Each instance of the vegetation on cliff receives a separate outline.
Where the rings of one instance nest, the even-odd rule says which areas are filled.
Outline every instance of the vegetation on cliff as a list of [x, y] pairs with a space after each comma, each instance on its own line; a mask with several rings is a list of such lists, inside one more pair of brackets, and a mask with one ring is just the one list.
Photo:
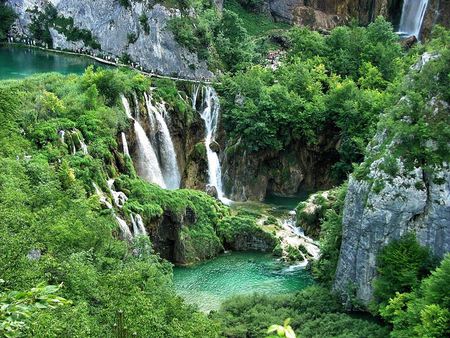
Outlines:
[[9, 6], [5, 4], [3, 0], [1, 1], [0, 2], [0, 41], [5, 40], [7, 36], [9, 30], [11, 26], [14, 22], [17, 16], [13, 9]]
[[246, 71], [233, 76], [227, 76], [223, 79], [219, 91], [223, 99], [223, 122], [228, 138], [229, 148], [254, 152], [278, 152], [296, 143], [309, 144], [317, 144], [322, 137], [341, 136], [338, 147], [339, 161], [334, 165], [333, 174], [337, 180], [345, 179], [346, 175], [352, 171], [352, 163], [362, 161], [365, 147], [375, 132], [378, 119], [384, 108], [389, 105], [391, 94], [385, 88], [403, 72], [400, 60], [402, 55], [397, 36], [393, 31], [391, 25], [380, 17], [366, 28], [358, 27], [340, 27], [333, 30], [329, 36], [324, 36], [306, 29], [295, 28], [289, 33], [292, 46], [275, 71], [259, 66], [254, 66]]

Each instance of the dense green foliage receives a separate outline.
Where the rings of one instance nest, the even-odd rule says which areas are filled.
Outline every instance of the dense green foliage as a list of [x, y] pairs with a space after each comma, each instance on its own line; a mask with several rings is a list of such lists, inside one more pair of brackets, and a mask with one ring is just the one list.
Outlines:
[[338, 150], [340, 159], [334, 166], [334, 176], [338, 179], [343, 179], [352, 169], [352, 163], [362, 161], [365, 147], [373, 135], [379, 116], [390, 101], [390, 94], [384, 89], [403, 71], [399, 64], [401, 52], [397, 37], [390, 24], [380, 17], [366, 28], [358, 27], [339, 27], [333, 30], [329, 36], [324, 36], [306, 29], [294, 28], [290, 33], [292, 47], [283, 61], [275, 71], [257, 65], [234, 76], [228, 76], [223, 79], [219, 90], [223, 98], [223, 123], [229, 139], [229, 147], [254, 152], [281, 151], [296, 143], [311, 145], [317, 144], [324, 136], [330, 138], [334, 135], [340, 135]]
[[[233, 0], [225, 1], [224, 10], [220, 13], [211, 1], [202, 1], [192, 1], [191, 6], [182, 11], [182, 16], [173, 18], [170, 22], [169, 27], [174, 34], [177, 41], [193, 52], [197, 53], [200, 58], [207, 61], [211, 69], [216, 70], [234, 72], [247, 68], [254, 62], [261, 59], [261, 53], [267, 52], [267, 38], [270, 31], [287, 28], [287, 25], [275, 23], [265, 15], [247, 12], [240, 4]], [[196, 15], [192, 16], [189, 8], [194, 8]]]
[[[126, 219], [128, 212], [140, 210], [147, 218], [160, 216], [163, 208], [177, 213], [183, 208], [190, 208], [196, 212], [197, 220], [187, 232], [196, 248], [205, 241], [204, 234], [209, 234], [221, 211], [216, 202], [202, 192], [178, 191], [173, 193], [159, 189], [134, 177], [134, 172], [117, 149], [116, 135], [127, 128], [129, 123], [118, 100], [120, 92], [127, 95], [149, 89], [149, 80], [138, 74], [120, 71], [101, 70], [95, 71], [90, 67], [83, 76], [40, 75], [20, 81], [5, 81], [0, 84], [0, 220], [0, 275], [5, 282], [3, 287], [12, 290], [26, 290], [40, 283], [63, 284], [60, 295], [72, 301], [72, 305], [53, 309], [44, 309], [34, 315], [32, 323], [21, 330], [24, 335], [38, 337], [107, 337], [112, 335], [117, 310], [123, 310], [125, 323], [130, 331], [146, 337], [184, 337], [215, 336], [216, 326], [203, 315], [186, 306], [173, 290], [171, 265], [154, 254], [147, 238], [137, 238], [131, 243], [118, 240], [119, 229], [111, 211], [102, 208], [91, 182], [96, 182], [103, 191], [108, 191], [105, 179], [124, 173], [116, 183], [126, 190], [131, 198], [120, 215]], [[75, 154], [71, 150], [69, 134], [74, 141], [82, 137], [88, 146], [89, 154], [85, 155], [77, 146]], [[61, 142], [59, 130], [66, 130], [65, 142]], [[216, 235], [215, 243], [221, 244]]]
[[5, 40], [7, 36], [7, 34], [11, 26], [14, 22], [17, 16], [13, 9], [8, 5], [3, 2], [6, 2], [2, 0], [1, 2], [0, 0], [0, 41]]
[[220, 321], [223, 328], [222, 334], [226, 337], [242, 337], [255, 338], [264, 337], [267, 330], [268, 323], [281, 323], [287, 318], [291, 318], [290, 324], [299, 337], [383, 337], [387, 336], [387, 330], [381, 326], [368, 320], [356, 318], [342, 312], [339, 302], [327, 289], [319, 287], [311, 287], [294, 295], [273, 296], [259, 295], [240, 297], [234, 297], [224, 303], [220, 311], [209, 316]]
[[32, 316], [37, 312], [44, 309], [53, 309], [59, 306], [70, 304], [70, 301], [56, 295], [61, 286], [47, 285], [39, 285], [27, 291], [10, 291], [6, 292], [1, 290], [1, 285], [4, 281], [0, 279], [0, 334], [4, 337], [18, 337], [22, 331], [28, 329]]
[[343, 185], [331, 192], [330, 192], [335, 200], [331, 203], [330, 208], [326, 210], [320, 226], [320, 240], [321, 256], [319, 260], [313, 263], [312, 272], [315, 278], [320, 282], [329, 287], [331, 287], [337, 266], [341, 244], [342, 236], [342, 216], [344, 208], [344, 202], [347, 189], [347, 185]]
[[428, 249], [420, 246], [413, 234], [408, 234], [398, 240], [392, 241], [382, 249], [377, 258], [377, 277], [374, 283], [374, 294], [376, 303], [386, 304], [390, 298], [394, 297], [396, 292], [408, 292], [417, 287], [420, 281], [429, 273], [433, 266], [433, 261], [430, 253]]
[[450, 294], [449, 290], [450, 276], [450, 255], [447, 254], [439, 267], [417, 287], [411, 293], [398, 293], [390, 299], [388, 305], [379, 310], [384, 319], [385, 319], [393, 325], [392, 337], [410, 337], [414, 336], [436, 338], [450, 336]]
[[53, 44], [52, 39], [49, 29], [50, 26], [59, 32], [65, 35], [68, 41], [83, 41], [85, 45], [99, 50], [101, 47], [97, 40], [95, 39], [90, 31], [86, 29], [80, 29], [74, 25], [74, 21], [72, 17], [66, 17], [59, 15], [56, 8], [51, 4], [47, 4], [44, 8], [42, 12], [35, 9], [31, 10], [32, 15], [32, 22], [29, 27], [31, 33], [34, 39], [46, 43], [51, 48]]
[[411, 70], [405, 80], [396, 88], [395, 103], [387, 111], [386, 115], [380, 122], [379, 129], [384, 131], [385, 136], [377, 147], [377, 151], [368, 153], [365, 160], [358, 168], [355, 173], [357, 179], [366, 179], [371, 164], [377, 159], [384, 158], [382, 170], [394, 178], [399, 170], [396, 159], [400, 158], [408, 170], [419, 166], [428, 172], [434, 171], [450, 160], [450, 147], [448, 141], [450, 137], [450, 117], [448, 113], [450, 77], [450, 51], [448, 47], [450, 43], [450, 32], [438, 26], [434, 30], [433, 38], [427, 45], [418, 47], [416, 53], [428, 52], [432, 59], [418, 70]]
[[267, 232], [257, 225], [255, 218], [250, 216], [229, 216], [221, 219], [217, 228], [217, 233], [226, 247], [235, 249], [235, 242], [243, 238], [253, 238], [258, 241], [262, 241], [267, 244], [269, 250], [273, 250], [278, 242], [272, 233]]

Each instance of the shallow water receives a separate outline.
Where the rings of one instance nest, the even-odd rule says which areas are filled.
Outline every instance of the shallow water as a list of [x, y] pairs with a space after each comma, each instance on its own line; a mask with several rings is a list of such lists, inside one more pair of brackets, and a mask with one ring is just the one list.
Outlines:
[[269, 205], [274, 206], [280, 209], [291, 210], [295, 209], [299, 203], [306, 200], [311, 193], [312, 192], [304, 191], [299, 191], [298, 193], [293, 196], [289, 197], [283, 197], [271, 194], [267, 195], [264, 201], [264, 203]]
[[5, 45], [0, 45], [0, 80], [9, 79], [14, 79], [23, 78], [37, 73], [56, 72], [64, 74], [82, 74], [89, 65], [99, 65], [101, 64], [86, 57], [61, 54], [43, 51], [35, 48], [20, 47], [16, 47]]
[[312, 276], [302, 267], [292, 268], [278, 261], [272, 255], [253, 252], [232, 252], [220, 256], [212, 260], [190, 267], [174, 267], [174, 283], [177, 293], [189, 303], [197, 305], [200, 310], [207, 312], [218, 309], [223, 301], [232, 296], [250, 294], [255, 292], [268, 294], [283, 294], [299, 291], [313, 283]]

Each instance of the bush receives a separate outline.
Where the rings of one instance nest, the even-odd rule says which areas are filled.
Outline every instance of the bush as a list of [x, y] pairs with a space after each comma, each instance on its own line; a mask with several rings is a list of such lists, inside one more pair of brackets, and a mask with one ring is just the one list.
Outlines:
[[0, 41], [5, 40], [11, 26], [14, 22], [17, 16], [13, 9], [8, 5], [0, 3]]
[[393, 241], [383, 248], [378, 255], [377, 260], [377, 276], [374, 282], [374, 291], [375, 301], [379, 304], [386, 304], [390, 298], [394, 297], [397, 292], [408, 292], [419, 285], [421, 279], [428, 275], [434, 264], [428, 249], [420, 245], [413, 234], [408, 234], [399, 239]]
[[266, 337], [268, 323], [281, 323], [287, 318], [291, 318], [291, 325], [295, 332], [302, 337], [386, 337], [388, 331], [369, 318], [368, 320], [355, 318], [350, 314], [343, 313], [338, 301], [328, 290], [314, 285], [296, 294], [279, 296], [269, 296], [256, 294], [249, 296], [240, 296], [231, 298], [224, 303], [219, 311], [210, 315], [211, 319], [218, 320], [221, 324], [221, 334], [226, 337]]
[[426, 337], [431, 337], [435, 338], [448, 336], [450, 332], [450, 296], [448, 291], [448, 287], [450, 272], [450, 255], [447, 254], [442, 261], [440, 266], [427, 278], [422, 281], [419, 288], [417, 288], [411, 293], [396, 293], [395, 297], [391, 298], [386, 306], [380, 308], [380, 313], [384, 319], [393, 325], [392, 337], [407, 337], [411, 336]]

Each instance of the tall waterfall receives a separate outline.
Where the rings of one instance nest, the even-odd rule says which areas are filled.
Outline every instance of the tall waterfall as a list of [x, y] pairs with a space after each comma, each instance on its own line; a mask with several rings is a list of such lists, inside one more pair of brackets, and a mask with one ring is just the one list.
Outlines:
[[128, 117], [134, 120], [134, 127], [136, 135], [138, 157], [136, 161], [136, 170], [141, 177], [149, 182], [157, 184], [162, 188], [166, 187], [157, 157], [152, 145], [145, 131], [137, 119], [132, 118], [131, 109], [129, 103], [125, 96], [122, 95], [121, 97], [124, 108]]
[[399, 34], [404, 35], [411, 36], [413, 35], [417, 38], [419, 38], [420, 31], [427, 7], [428, 3], [428, 0], [404, 0], [401, 17], [399, 29]]
[[[211, 144], [214, 140], [215, 134], [217, 130], [220, 109], [220, 105], [218, 95], [212, 87], [208, 86], [204, 88], [204, 104], [202, 108], [203, 109], [200, 114], [205, 123], [205, 127], [206, 135], [205, 142], [207, 154], [209, 181], [209, 186], [214, 186], [217, 190], [218, 198], [224, 202], [230, 202], [224, 196], [222, 182], [222, 177], [221, 168], [218, 156], [211, 148]], [[198, 92], [196, 88], [193, 99], [193, 105], [195, 109]]]
[[164, 103], [159, 103], [155, 105], [151, 102], [151, 98], [146, 94], [144, 94], [150, 122], [152, 129], [155, 133], [154, 142], [156, 143], [163, 175], [166, 188], [171, 189], [178, 189], [180, 186], [181, 176], [178, 165], [176, 153], [170, 132], [166, 122], [165, 117], [167, 114]]

